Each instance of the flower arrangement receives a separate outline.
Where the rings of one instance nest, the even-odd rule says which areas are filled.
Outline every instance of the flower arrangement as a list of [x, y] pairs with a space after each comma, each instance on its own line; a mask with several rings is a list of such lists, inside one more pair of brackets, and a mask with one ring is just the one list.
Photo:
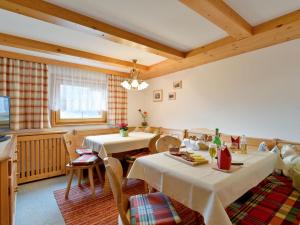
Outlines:
[[143, 120], [142, 125], [143, 126], [147, 126], [147, 122], [148, 114], [146, 111], [142, 111], [141, 109], [138, 110], [140, 114], [141, 115]]
[[124, 123], [119, 124], [118, 126], [120, 130], [124, 130], [124, 131], [128, 130], [128, 124]]
[[120, 135], [123, 137], [127, 137], [128, 135], [128, 124], [124, 123], [119, 124], [118, 126], [120, 130]]

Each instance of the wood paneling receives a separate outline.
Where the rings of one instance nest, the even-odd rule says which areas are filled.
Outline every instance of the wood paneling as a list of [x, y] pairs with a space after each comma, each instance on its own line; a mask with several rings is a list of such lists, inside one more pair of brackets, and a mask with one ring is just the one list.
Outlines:
[[[8, 34], [0, 33], [0, 44], [3, 45], [19, 48], [49, 53], [63, 54], [78, 57], [80, 57], [97, 61], [110, 65], [118, 66], [122, 67], [129, 68], [133, 67], [133, 63], [131, 62], [118, 59], [101, 55], [80, 50], [61, 46], [44, 42], [34, 40], [26, 38], [16, 36]], [[145, 66], [140, 64], [136, 64], [136, 67], [141, 70], [148, 70], [148, 66]]]
[[122, 72], [108, 69], [91, 66], [80, 64], [67, 62], [41, 57], [34, 56], [18, 53], [16, 53], [8, 51], [0, 50], [0, 56], [9, 58], [23, 60], [41, 63], [44, 63], [48, 65], [54, 65], [70, 67], [86, 70], [88, 70], [102, 73], [115, 75], [123, 77], [129, 77], [129, 73]]
[[[274, 139], [261, 138], [253, 137], [247, 137], [246, 135], [247, 145], [256, 148], [261, 144], [259, 143], [265, 142], [269, 149], [271, 150], [276, 144], [276, 140]], [[227, 143], [231, 143], [231, 136], [236, 137], [237, 137], [237, 135], [233, 135], [221, 133], [221, 140], [227, 142]]]
[[195, 137], [202, 138], [203, 134], [204, 135], [214, 136], [215, 134], [215, 130], [211, 130], [206, 128], [196, 128], [198, 129], [187, 130], [186, 135], [186, 137], [197, 136]]
[[160, 134], [163, 135], [168, 135], [181, 139], [179, 140], [183, 140], [186, 135], [186, 130], [184, 129], [174, 129], [164, 128], [160, 128]]
[[209, 63], [233, 56], [259, 49], [271, 46], [277, 44], [300, 38], [300, 10], [296, 11], [257, 26], [253, 28], [253, 35], [241, 40], [235, 40], [229, 37], [223, 39], [193, 50], [187, 54], [187, 58], [179, 60], [177, 62], [170, 60], [163, 61], [150, 67], [150, 70], [143, 73], [143, 79], [147, 79], [157, 77], [171, 73], [205, 64]]
[[79, 145], [83, 143], [84, 137], [88, 136], [99, 135], [108, 134], [117, 133], [119, 132], [119, 128], [108, 128], [104, 129], [98, 129], [82, 130], [76, 130], [75, 128], [74, 132], [73, 130], [74, 134], [78, 135], [78, 140], [77, 138], [78, 143], [77, 144]]
[[51, 23], [66, 27], [83, 31], [84, 30], [80, 26], [91, 28], [99, 31], [104, 32], [103, 37], [109, 40], [132, 47], [135, 47], [151, 53], [153, 53], [164, 57], [172, 59], [179, 59], [184, 57], [184, 53], [170, 47], [135, 34], [121, 29], [108, 24], [80, 14], [63, 8], [47, 2], [38, 0], [0, 0], [0, 7], [7, 10], [24, 15], [28, 16]]
[[294, 145], [298, 153], [300, 154], [300, 142], [291, 141], [280, 139], [274, 139], [276, 140], [276, 144], [280, 149], [284, 146], [283, 145], [291, 144], [289, 145]]
[[66, 173], [65, 167], [68, 161], [66, 154], [65, 146], [63, 140], [63, 136], [62, 136], [65, 132], [58, 131], [60, 132], [53, 132], [49, 133], [45, 132], [41, 134], [37, 133], [37, 134], [22, 135], [18, 135], [17, 141], [18, 161], [18, 171], [17, 175], [18, 183], [23, 183], [55, 176], [62, 175]]
[[181, 0], [182, 3], [210, 21], [225, 31], [231, 36], [238, 40], [252, 35], [252, 29], [251, 25], [225, 3], [221, 0]]
[[[255, 148], [259, 148], [258, 147], [261, 142], [265, 142], [267, 146], [271, 149], [275, 146], [276, 142], [276, 139], [271, 139], [252, 137], [248, 137], [246, 136], [247, 141], [247, 145]], [[197, 129], [187, 130], [187, 137], [194, 136], [201, 138], [203, 134], [214, 136], [216, 131], [205, 128], [199, 128]], [[231, 136], [236, 137], [238, 136], [229, 134], [221, 133], [221, 140], [225, 142], [226, 143], [231, 143]]]
[[16, 145], [16, 141], [14, 136], [12, 136], [12, 139], [6, 142], [5, 146], [0, 148], [0, 153], [5, 153], [6, 157], [1, 158], [0, 163], [0, 225], [14, 225], [14, 220], [16, 200], [17, 183], [16, 182], [17, 162]]

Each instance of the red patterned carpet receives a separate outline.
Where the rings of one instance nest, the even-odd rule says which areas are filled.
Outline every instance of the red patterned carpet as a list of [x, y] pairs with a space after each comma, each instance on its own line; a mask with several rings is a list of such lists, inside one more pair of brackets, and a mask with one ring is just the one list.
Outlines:
[[292, 181], [288, 178], [281, 176], [271, 175], [247, 193], [250, 197], [245, 200], [240, 199], [229, 206], [226, 210], [231, 220], [234, 225], [269, 225], [267, 224], [276, 225], [300, 225], [300, 193], [292, 187]]
[[[300, 225], [300, 193], [293, 188], [291, 180], [286, 177], [271, 175], [227, 208], [226, 211], [234, 225]], [[76, 186], [71, 188], [69, 196], [69, 200], [65, 200], [64, 195], [65, 189], [59, 190], [54, 192], [55, 197], [62, 214], [67, 225], [117, 225], [117, 220], [118, 212], [112, 195], [104, 196], [99, 185], [97, 187], [96, 198], [92, 198], [88, 186], [81, 187]], [[179, 203], [172, 200], [177, 212], [183, 220], [183, 225], [199, 225], [204, 224], [202, 216]], [[144, 192], [144, 182], [133, 180], [128, 182], [128, 186], [125, 191], [128, 195], [138, 194]]]
[[[117, 223], [118, 212], [112, 195], [104, 196], [101, 189], [99, 184], [96, 188], [96, 198], [92, 198], [90, 190], [88, 186], [82, 186], [81, 188], [77, 186], [72, 187], [69, 194], [69, 199], [65, 200], [64, 196], [65, 192], [65, 189], [55, 191], [54, 194], [59, 207], [65, 221], [66, 225], [116, 225]], [[179, 203], [175, 201], [172, 201], [176, 210], [183, 221], [183, 225], [199, 225], [203, 224], [202, 216]], [[125, 192], [129, 195], [139, 194], [144, 192], [144, 187], [143, 182], [133, 180], [129, 182]]]

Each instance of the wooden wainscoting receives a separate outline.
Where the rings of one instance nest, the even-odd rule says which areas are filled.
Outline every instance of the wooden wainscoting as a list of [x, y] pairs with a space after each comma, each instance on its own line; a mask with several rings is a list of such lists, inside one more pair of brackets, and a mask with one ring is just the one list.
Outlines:
[[18, 156], [17, 173], [17, 179], [19, 184], [37, 180], [65, 174], [66, 172], [65, 167], [68, 161], [67, 157], [64, 143], [62, 135], [66, 132], [64, 131], [53, 131], [49, 132], [45, 132], [25, 134], [18, 134], [17, 139], [17, 152]]
[[282, 145], [290, 144], [295, 146], [296, 147], [296, 151], [300, 154], [300, 142], [291, 141], [280, 139], [276, 139], [276, 144], [280, 149], [284, 146]]
[[76, 130], [78, 129], [73, 130], [74, 134], [78, 135], [77, 145], [81, 145], [82, 144], [85, 137], [88, 136], [101, 135], [108, 134], [117, 133], [119, 132], [119, 128], [102, 128], [104, 129], [99, 129], [81, 130]]
[[186, 130], [184, 129], [174, 129], [164, 128], [160, 128], [160, 131], [161, 135], [168, 135], [176, 137], [180, 139], [181, 140], [183, 140], [185, 138], [186, 134]]
[[204, 135], [214, 136], [215, 134], [215, 132], [216, 131], [205, 128], [197, 128], [195, 129], [187, 130], [186, 135], [186, 137], [196, 136], [198, 138], [202, 138], [203, 134]]

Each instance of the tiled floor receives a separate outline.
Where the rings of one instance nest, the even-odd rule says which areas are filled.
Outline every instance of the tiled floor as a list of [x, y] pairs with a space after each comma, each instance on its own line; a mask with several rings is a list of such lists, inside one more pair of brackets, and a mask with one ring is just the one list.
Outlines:
[[[17, 195], [16, 216], [16, 221], [15, 225], [63, 225], [65, 224], [62, 216], [54, 198], [53, 191], [65, 188], [66, 186], [67, 177], [65, 176], [58, 177], [30, 183], [19, 186], [19, 191]], [[76, 180], [75, 178], [72, 185], [76, 185]]]

